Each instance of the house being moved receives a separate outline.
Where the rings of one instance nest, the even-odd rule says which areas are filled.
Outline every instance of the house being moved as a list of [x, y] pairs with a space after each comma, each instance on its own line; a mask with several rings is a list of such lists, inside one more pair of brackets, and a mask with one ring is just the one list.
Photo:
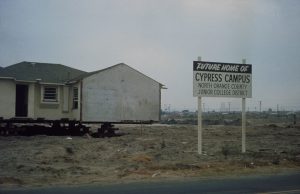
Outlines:
[[34, 120], [44, 119], [47, 120], [58, 120], [65, 118], [78, 121], [84, 123], [135, 123], [154, 121], [160, 121], [161, 94], [162, 84], [143, 74], [127, 65], [122, 63], [97, 71], [89, 73], [59, 64], [40, 63], [30, 62], [22, 62], [6, 67], [0, 69], [0, 118], [5, 119], [28, 118]]

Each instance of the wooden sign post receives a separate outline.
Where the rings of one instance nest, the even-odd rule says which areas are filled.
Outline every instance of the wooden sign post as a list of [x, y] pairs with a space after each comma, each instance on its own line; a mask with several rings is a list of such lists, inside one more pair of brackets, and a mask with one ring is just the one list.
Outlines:
[[[202, 152], [202, 104], [201, 100], [202, 102], [201, 96], [198, 96], [198, 154], [200, 154], [201, 156]], [[198, 57], [198, 61], [201, 61], [201, 57]]]
[[[246, 111], [245, 113], [246, 107], [246, 98], [242, 98], [242, 153], [245, 153], [246, 151]], [[242, 62], [244, 64], [246, 64], [246, 59], [243, 59]]]

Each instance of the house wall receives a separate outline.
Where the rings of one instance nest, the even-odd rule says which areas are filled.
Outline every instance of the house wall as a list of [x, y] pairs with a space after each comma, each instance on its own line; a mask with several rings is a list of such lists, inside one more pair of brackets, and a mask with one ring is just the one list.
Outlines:
[[83, 79], [83, 100], [82, 115], [83, 121], [121, 122], [124, 121], [159, 121], [160, 105], [160, 87], [159, 83], [125, 65], [120, 65], [99, 72]]
[[36, 84], [32, 83], [28, 85], [28, 117], [30, 118], [34, 118], [34, 109], [35, 103], [34, 105], [35, 99], [35, 85]]
[[[17, 82], [17, 83], [13, 80], [0, 79], [0, 89], [1, 93], [0, 98], [0, 117], [3, 117], [5, 119], [9, 119], [15, 117], [15, 111], [16, 89], [16, 84], [23, 84], [28, 85], [28, 118], [34, 118], [32, 119], [40, 118], [44, 118], [48, 120], [58, 120], [62, 118], [66, 118], [80, 120], [80, 102], [78, 109], [73, 109], [73, 86], [58, 86], [59, 94], [59, 99], [58, 103], [42, 102], [41, 97], [42, 99], [42, 85], [35, 83], [21, 82]], [[80, 93], [80, 84], [74, 85], [79, 88]], [[63, 109], [65, 105], [65, 109]], [[68, 105], [64, 104], [67, 103]], [[80, 101], [80, 95], [79, 98]]]
[[59, 100], [57, 103], [49, 102], [42, 102], [41, 98], [42, 92], [42, 85], [39, 84], [35, 84], [34, 101], [34, 118], [44, 118], [50, 120], [58, 120], [62, 118], [67, 118], [72, 119], [72, 115], [70, 110], [71, 106], [71, 95], [69, 95], [68, 102], [69, 111], [65, 111], [63, 110], [64, 96], [63, 87], [65, 86], [58, 86], [59, 94]]
[[[71, 104], [70, 109], [71, 107], [71, 115], [72, 119], [79, 120], [80, 120], [80, 110], [81, 104], [80, 102], [81, 98], [81, 94], [80, 96], [81, 92], [80, 83], [79, 83], [72, 85], [70, 89], [71, 89], [70, 95], [71, 101], [70, 99]], [[73, 88], [76, 87], [78, 88], [78, 108], [76, 109], [73, 108]]]
[[0, 79], [0, 89], [1, 93], [0, 98], [0, 117], [4, 117], [2, 118], [7, 119], [14, 117], [15, 117], [15, 103], [16, 95], [15, 97], [16, 86], [14, 81], [12, 80], [8, 80]]

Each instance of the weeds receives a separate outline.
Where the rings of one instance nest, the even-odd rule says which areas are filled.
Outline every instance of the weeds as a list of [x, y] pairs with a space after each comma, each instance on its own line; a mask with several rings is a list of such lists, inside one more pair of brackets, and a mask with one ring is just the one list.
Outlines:
[[165, 144], [164, 138], [161, 143], [161, 149], [164, 149], [166, 146], [166, 142]]
[[237, 146], [233, 146], [232, 143], [233, 142], [225, 142], [221, 149], [221, 153], [222, 153], [225, 159], [227, 159], [229, 155], [233, 155], [239, 153], [238, 148]]
[[230, 151], [229, 145], [225, 144], [222, 148], [222, 150], [221, 151], [225, 158], [226, 160], [229, 154], [229, 149]]
[[67, 153], [70, 154], [74, 154], [74, 152], [72, 148], [71, 147], [67, 147], [65, 148]]

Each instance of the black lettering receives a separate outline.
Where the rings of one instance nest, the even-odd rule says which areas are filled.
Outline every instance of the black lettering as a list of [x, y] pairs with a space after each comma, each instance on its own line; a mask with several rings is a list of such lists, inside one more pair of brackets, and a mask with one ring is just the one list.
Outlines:
[[196, 81], [207, 82], [222, 82], [222, 74], [218, 74], [204, 73], [196, 73], [195, 75], [195, 79]]
[[250, 83], [250, 75], [240, 75], [230, 74], [226, 74], [225, 77], [225, 81], [228, 82], [243, 83]]

